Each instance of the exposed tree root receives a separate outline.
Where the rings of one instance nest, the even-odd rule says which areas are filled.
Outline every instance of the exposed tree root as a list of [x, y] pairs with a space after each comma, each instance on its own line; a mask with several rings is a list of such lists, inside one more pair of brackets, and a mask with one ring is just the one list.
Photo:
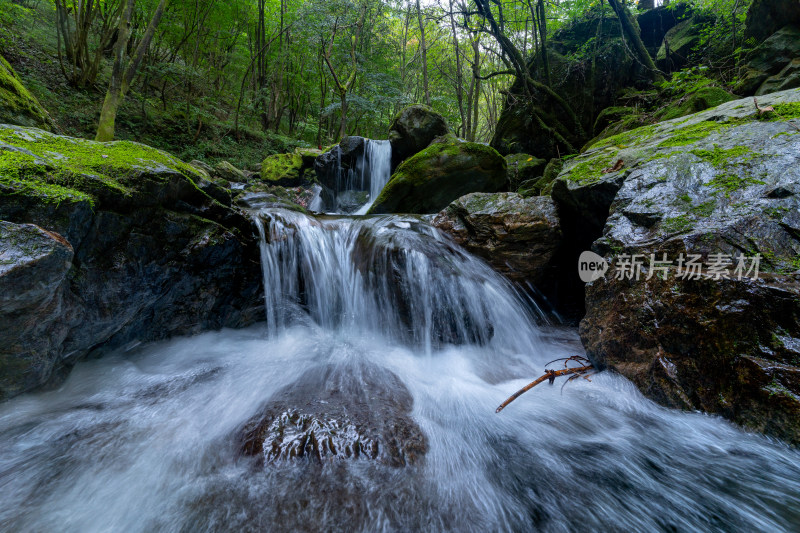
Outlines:
[[[590, 361], [584, 357], [576, 355], [570, 357], [558, 359], [548, 362], [545, 367], [555, 362], [559, 362], [563, 361], [564, 365], [563, 369], [556, 370], [546, 369], [544, 374], [515, 393], [506, 400], [495, 410], [497, 414], [517, 398], [537, 385], [547, 380], [552, 385], [557, 377], [567, 375], [572, 375], [564, 384], [579, 377], [583, 377], [588, 380], [594, 368]], [[569, 362], [574, 362], [582, 366], [569, 366]]]

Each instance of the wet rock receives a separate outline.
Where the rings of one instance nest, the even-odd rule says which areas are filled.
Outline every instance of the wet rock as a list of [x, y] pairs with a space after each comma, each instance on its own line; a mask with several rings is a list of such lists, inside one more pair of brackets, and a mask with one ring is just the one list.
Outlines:
[[13, 68], [4, 58], [0, 55], [0, 123], [16, 124], [24, 126], [38, 127], [49, 131], [53, 130], [53, 122], [48, 113], [22, 83]]
[[33, 387], [49, 376], [57, 361], [46, 356], [56, 349], [68, 332], [66, 325], [72, 313], [64, 301], [65, 279], [72, 264], [73, 248], [64, 238], [32, 224], [15, 224], [0, 220], [0, 315], [2, 319], [0, 330], [0, 391], [5, 391], [5, 395], [12, 395]]
[[327, 365], [311, 369], [275, 396], [259, 415], [246, 424], [241, 433], [241, 448], [245, 454], [259, 456], [266, 465], [290, 461], [315, 461], [327, 463], [333, 460], [361, 460], [376, 461], [387, 466], [400, 467], [413, 464], [421, 460], [427, 450], [427, 442], [420, 428], [410, 417], [413, 401], [408, 391], [397, 376], [389, 371], [370, 364], [337, 366]]
[[[800, 371], [800, 359], [770, 340], [774, 336], [785, 339], [784, 346], [796, 346], [798, 297], [796, 272], [800, 270], [800, 198], [795, 187], [800, 180], [800, 133], [787, 122], [800, 116], [800, 89], [766, 95], [758, 102], [775, 110], [759, 117], [751, 99], [733, 101], [684, 119], [664, 122], [605, 139], [567, 163], [554, 186], [553, 193], [563, 220], [571, 220], [596, 238], [592, 249], [614, 263], [606, 277], [586, 285], [586, 315], [581, 325], [581, 335], [590, 357], [596, 364], [613, 368], [633, 380], [646, 395], [666, 405], [719, 413], [743, 425], [800, 443], [800, 389], [796, 377]], [[696, 254], [706, 273], [709, 266], [727, 256], [726, 279], [676, 279], [678, 258]], [[616, 279], [620, 256], [629, 257], [637, 253], [644, 264], [640, 281]], [[735, 274], [739, 260], [747, 268], [758, 254], [762, 278], [756, 282]], [[666, 273], [648, 270], [651, 257], [674, 261]]]
[[[134, 341], [147, 341], [223, 327], [235, 327], [250, 324], [261, 316], [261, 292], [257, 245], [250, 220], [240, 212], [230, 208], [226, 191], [171, 155], [133, 142], [100, 143], [55, 135], [36, 129], [0, 125], [0, 144], [7, 148], [0, 169], [0, 219], [16, 224], [33, 224], [64, 237], [75, 253], [64, 282], [60, 320], [50, 322], [47, 305], [27, 317], [31, 323], [41, 322], [39, 334], [49, 342], [31, 358], [26, 346], [12, 344], [3, 357], [18, 371], [0, 387], [0, 397], [7, 397], [61, 378], [80, 358], [104, 353]], [[14, 320], [12, 311], [0, 313], [0, 324]], [[31, 276], [25, 280], [32, 287], [48, 281]]]
[[407, 107], [400, 111], [391, 124], [389, 134], [393, 154], [393, 166], [397, 166], [402, 161], [410, 157], [424, 149], [437, 137], [448, 134], [449, 129], [443, 116], [427, 106], [420, 104], [416, 104]]
[[506, 183], [506, 161], [492, 148], [476, 143], [465, 142], [455, 139], [448, 139], [444, 142], [434, 142], [427, 148], [402, 163], [397, 169], [390, 180], [369, 210], [369, 214], [390, 213], [434, 213], [442, 209], [458, 197], [471, 192], [494, 192], [502, 189]]
[[561, 232], [555, 206], [550, 197], [537, 197], [525, 198], [515, 193], [472, 193], [457, 199], [437, 215], [433, 222], [435, 226], [452, 237], [454, 241], [471, 253], [485, 259], [496, 270], [521, 287], [526, 287], [531, 284], [545, 290], [544, 285], [553, 280], [555, 265], [553, 260], [561, 242]]
[[355, 171], [364, 152], [366, 139], [362, 137], [352, 136], [346, 136], [340, 143], [316, 158], [314, 164], [314, 170], [320, 183], [334, 193], [341, 189], [340, 182], [349, 171]]

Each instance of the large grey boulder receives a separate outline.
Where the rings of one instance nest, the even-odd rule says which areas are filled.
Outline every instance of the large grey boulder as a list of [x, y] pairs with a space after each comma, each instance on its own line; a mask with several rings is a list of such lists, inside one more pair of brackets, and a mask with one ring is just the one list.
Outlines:
[[[561, 216], [599, 237], [591, 248], [613, 265], [606, 276], [586, 285], [586, 315], [579, 330], [588, 354], [597, 366], [614, 368], [629, 378], [648, 396], [666, 405], [718, 413], [748, 427], [800, 443], [800, 172], [800, 90], [795, 89], [761, 97], [758, 104], [775, 110], [759, 114], [750, 98], [730, 102], [685, 118], [663, 122], [604, 139], [567, 164], [554, 185], [553, 197], [559, 205]], [[678, 276], [679, 258], [688, 259], [690, 254], [697, 255], [707, 276], [699, 280]], [[644, 264], [639, 281], [626, 276], [622, 260], [635, 256]], [[756, 257], [760, 257], [760, 278], [736, 275], [738, 262], [751, 269]], [[664, 272], [649, 268], [652, 259], [669, 259]], [[715, 277], [715, 269], [728, 271], [724, 278]], [[732, 262], [721, 269], [723, 259]]]

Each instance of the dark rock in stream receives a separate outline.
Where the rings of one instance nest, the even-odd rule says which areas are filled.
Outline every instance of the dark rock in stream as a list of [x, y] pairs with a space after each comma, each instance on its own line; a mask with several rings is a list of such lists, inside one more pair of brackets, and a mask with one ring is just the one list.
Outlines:
[[555, 267], [553, 259], [561, 243], [562, 236], [555, 206], [551, 198], [542, 196], [525, 198], [516, 193], [472, 193], [458, 199], [437, 215], [433, 222], [435, 226], [452, 237], [456, 243], [464, 247], [467, 251], [488, 261], [494, 269], [518, 285], [524, 287], [529, 283], [540, 287], [552, 280]]
[[38, 129], [0, 125], [0, 220], [4, 220], [0, 242], [2, 301], [0, 312], [0, 400], [58, 380], [79, 360], [138, 342], [226, 327], [241, 327], [262, 317], [262, 294], [257, 242], [249, 219], [230, 205], [230, 196], [226, 188], [208, 179], [206, 174], [161, 151], [132, 142], [99, 143], [52, 134]]
[[242, 449], [245, 454], [261, 456], [266, 465], [285, 461], [306, 460], [327, 462], [335, 458], [343, 460], [374, 460], [388, 466], [399, 467], [416, 463], [427, 452], [427, 444], [424, 434], [410, 416], [413, 403], [411, 395], [396, 375], [371, 364], [342, 366], [327, 365], [311, 369], [276, 395], [258, 416], [248, 422], [242, 432]]

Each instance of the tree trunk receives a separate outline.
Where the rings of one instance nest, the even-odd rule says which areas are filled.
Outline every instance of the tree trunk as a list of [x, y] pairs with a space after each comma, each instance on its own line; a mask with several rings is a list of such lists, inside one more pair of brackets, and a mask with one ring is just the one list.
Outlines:
[[420, 6], [420, 0], [416, 0], [416, 5], [417, 15], [420, 31], [420, 46], [422, 62], [423, 83], [424, 101], [426, 105], [430, 106], [430, 98], [428, 78], [427, 49], [424, 24]]
[[664, 79], [661, 73], [656, 67], [641, 39], [638, 26], [625, 5], [616, 0], [608, 0], [610, 5], [619, 19], [625, 35], [632, 44], [637, 57], [640, 62], [650, 73], [652, 81], [661, 83]]
[[130, 20], [135, 0], [128, 0], [127, 4], [120, 23], [120, 35], [124, 29], [126, 34], [124, 39], [120, 38], [115, 46], [115, 60], [111, 79], [101, 112], [97, 134], [95, 140], [102, 142], [112, 141], [114, 137], [116, 115], [119, 106], [123, 100], [131, 84], [149, 46], [164, 10], [166, 0], [160, 0], [141, 41], [123, 74], [122, 73], [122, 64], [124, 60], [124, 54], [130, 35]]

